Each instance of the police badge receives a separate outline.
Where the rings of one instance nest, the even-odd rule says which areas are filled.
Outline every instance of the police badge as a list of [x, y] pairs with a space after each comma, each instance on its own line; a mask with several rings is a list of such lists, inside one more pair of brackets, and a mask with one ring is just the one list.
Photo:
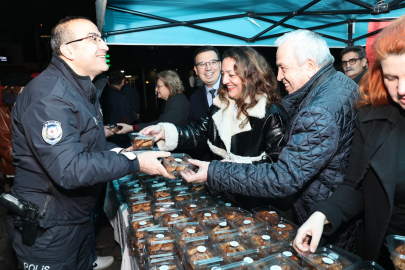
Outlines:
[[61, 123], [57, 121], [51, 120], [53, 121], [47, 121], [43, 124], [42, 135], [43, 138], [45, 142], [51, 145], [53, 145], [57, 143], [61, 140], [62, 136], [62, 132]]

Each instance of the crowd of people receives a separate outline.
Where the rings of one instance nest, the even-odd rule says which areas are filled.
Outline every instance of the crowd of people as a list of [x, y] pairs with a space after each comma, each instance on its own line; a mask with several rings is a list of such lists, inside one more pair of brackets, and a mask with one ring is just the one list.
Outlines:
[[[386, 269], [393, 269], [384, 239], [389, 234], [405, 235], [405, 183], [402, 179], [402, 148], [401, 131], [405, 123], [405, 15], [393, 22], [378, 35], [372, 47], [375, 61], [370, 65], [362, 46], [347, 47], [340, 53], [344, 73], [335, 70], [334, 61], [326, 42], [319, 34], [306, 30], [298, 30], [287, 33], [277, 39], [277, 73], [273, 71], [264, 57], [251, 47], [241, 46], [230, 48], [220, 56], [218, 50], [211, 46], [198, 47], [193, 57], [194, 72], [203, 83], [189, 99], [183, 94], [184, 87], [177, 72], [168, 70], [157, 73], [155, 80], [157, 97], [164, 100], [163, 111], [156, 121], [141, 123], [139, 94], [125, 83], [125, 77], [120, 71], [110, 72], [108, 79], [102, 73], [108, 70], [105, 56], [108, 49], [95, 24], [83, 17], [66, 17], [52, 29], [51, 40], [53, 55], [49, 68], [32, 80], [14, 74], [5, 80], [0, 111], [0, 144], [1, 170], [8, 178], [6, 184], [12, 187], [11, 194], [19, 200], [30, 201], [39, 207], [39, 223], [35, 244], [31, 246], [25, 244], [11, 214], [5, 219], [5, 229], [12, 241], [20, 266], [33, 265], [40, 269], [92, 269], [97, 258], [94, 254], [94, 235], [89, 217], [103, 183], [134, 173], [142, 172], [171, 178], [158, 159], [170, 155], [169, 151], [184, 149], [195, 151], [191, 162], [199, 168], [197, 172], [182, 172], [187, 182], [206, 182], [211, 190], [229, 192], [245, 209], [270, 204], [285, 211], [287, 219], [301, 226], [294, 241], [294, 247], [298, 252], [315, 251], [319, 244], [330, 243], [357, 253], [362, 259], [376, 261]], [[135, 155], [126, 134], [131, 132], [155, 135], [159, 151], [150, 151]], [[281, 99], [277, 81], [283, 82], [288, 95]], [[114, 134], [106, 124], [117, 124], [121, 129]]]

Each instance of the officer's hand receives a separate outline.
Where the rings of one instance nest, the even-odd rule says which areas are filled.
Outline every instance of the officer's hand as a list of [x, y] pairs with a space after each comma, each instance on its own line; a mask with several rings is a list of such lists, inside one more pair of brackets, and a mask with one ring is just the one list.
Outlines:
[[[318, 245], [323, 232], [324, 224], [330, 223], [328, 222], [326, 217], [323, 213], [316, 211], [309, 218], [299, 229], [295, 238], [293, 246], [297, 251], [299, 253], [309, 250], [314, 253]], [[311, 238], [311, 245], [308, 244]]]
[[139, 161], [140, 167], [140, 171], [147, 174], [152, 175], [157, 175], [155, 174], [161, 175], [167, 178], [171, 178], [174, 179], [175, 177], [169, 174], [158, 159], [157, 158], [170, 156], [170, 152], [158, 151], [147, 151], [137, 155]]
[[161, 139], [164, 140], [165, 138], [165, 131], [163, 126], [159, 125], [153, 125], [148, 127], [147, 127], [141, 130], [140, 133], [146, 135], [151, 134], [156, 138], [156, 142], [157, 141]]
[[126, 124], [122, 123], [117, 123], [117, 125], [122, 127], [122, 129], [115, 133], [118, 134], [125, 134], [131, 132], [133, 132], [133, 126], [131, 125]]
[[188, 182], [192, 182], [203, 183], [207, 181], [208, 168], [210, 163], [209, 162], [201, 161], [193, 159], [189, 159], [188, 162], [199, 167], [198, 173], [194, 173], [193, 171], [182, 171], [181, 174], [186, 181]]
[[104, 126], [105, 137], [107, 138], [115, 134], [106, 126]]

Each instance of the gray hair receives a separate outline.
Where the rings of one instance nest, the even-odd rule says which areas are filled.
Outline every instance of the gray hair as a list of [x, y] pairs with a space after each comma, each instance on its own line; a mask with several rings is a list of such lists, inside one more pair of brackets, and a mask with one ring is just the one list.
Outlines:
[[171, 70], [167, 70], [157, 73], [155, 79], [156, 83], [157, 83], [158, 79], [162, 80], [165, 86], [168, 88], [170, 92], [169, 96], [171, 96], [182, 93], [184, 91], [184, 87], [181, 80], [179, 76], [175, 71]]
[[307, 59], [313, 59], [318, 67], [321, 68], [334, 62], [334, 58], [331, 54], [326, 42], [322, 37], [314, 32], [307, 30], [301, 29], [287, 33], [280, 37], [275, 41], [275, 46], [280, 46], [287, 42], [292, 43], [294, 56], [300, 67], [304, 64]]

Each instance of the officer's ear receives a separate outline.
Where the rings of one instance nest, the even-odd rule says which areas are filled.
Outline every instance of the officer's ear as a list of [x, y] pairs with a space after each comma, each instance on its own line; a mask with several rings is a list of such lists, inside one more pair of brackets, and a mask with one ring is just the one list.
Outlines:
[[61, 45], [60, 47], [60, 51], [62, 55], [63, 56], [68, 59], [70, 60], [74, 60], [75, 56], [75, 51], [73, 46], [69, 44], [67, 45]]
[[314, 60], [309, 58], [306, 62], [305, 65], [307, 65], [307, 70], [306, 70], [308, 78], [312, 78], [317, 72], [319, 70]]

